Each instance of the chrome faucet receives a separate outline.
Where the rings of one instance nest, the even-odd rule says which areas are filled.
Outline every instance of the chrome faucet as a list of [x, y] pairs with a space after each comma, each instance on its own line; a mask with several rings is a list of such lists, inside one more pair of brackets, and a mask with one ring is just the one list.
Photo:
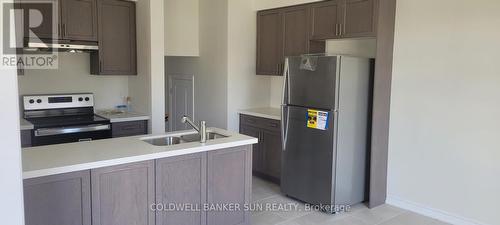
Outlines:
[[184, 115], [181, 120], [182, 123], [186, 123], [188, 124], [200, 134], [200, 143], [205, 143], [206, 141], [206, 121], [200, 121], [200, 126], [196, 126], [194, 123], [188, 116]]

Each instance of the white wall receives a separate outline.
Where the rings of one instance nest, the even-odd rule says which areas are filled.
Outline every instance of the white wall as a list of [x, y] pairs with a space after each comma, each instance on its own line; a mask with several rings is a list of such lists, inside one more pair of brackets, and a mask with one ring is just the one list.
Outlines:
[[90, 58], [88, 53], [66, 53], [59, 53], [59, 68], [56, 70], [26, 70], [24, 76], [18, 77], [20, 95], [35, 94], [77, 93], [86, 92], [94, 93], [96, 101], [96, 109], [103, 109], [114, 108], [116, 105], [123, 104], [128, 93], [128, 77], [124, 76], [100, 76], [90, 75]]
[[200, 0], [200, 49], [199, 70], [200, 72], [194, 82], [204, 87], [195, 89], [196, 96], [201, 96], [195, 99], [195, 107], [197, 120], [206, 120], [208, 126], [213, 126], [223, 128], [227, 128], [227, 96], [228, 52], [227, 39], [228, 7], [227, 0]]
[[376, 38], [368, 38], [366, 39], [354, 39], [334, 40], [330, 40], [326, 42], [326, 52], [330, 54], [350, 55], [362, 57], [375, 58], [376, 56]]
[[0, 132], [0, 158], [2, 161], [0, 164], [0, 179], [3, 183], [0, 187], [0, 198], [2, 202], [0, 205], [0, 216], [2, 224], [17, 225], [24, 225], [24, 216], [22, 182], [22, 173], [20, 135], [20, 128], [17, 85], [16, 70], [5, 71], [0, 69], [0, 98], [3, 108], [0, 112], [0, 122], [2, 125]]
[[[1, 201], [0, 208], [0, 212], [1, 224], [18, 225], [24, 225], [23, 191], [22, 186], [22, 170], [21, 155], [20, 132], [18, 100], [18, 90], [17, 75], [15, 70], [4, 70], [0, 67], [0, 102], [2, 105], [2, 110], [0, 110], [0, 124], [2, 124], [2, 129], [0, 129], [0, 159], [2, 160], [0, 164], [0, 180], [3, 182], [0, 186], [0, 197]], [[4, 24], [3, 17], [3, 10], [0, 10], [0, 24]], [[0, 46], [3, 42], [3, 35], [0, 35]], [[8, 1], [1, 0], [0, 5]], [[3, 51], [3, 47], [0, 47], [0, 51]]]
[[[500, 1], [490, 0], [467, 1], [447, 0], [426, 0], [420, 1], [400, 0], [397, 7], [390, 132], [388, 185], [389, 202], [396, 203], [406, 207], [414, 207], [430, 214], [446, 216], [450, 219], [464, 218], [485, 224], [500, 224], [499, 206], [500, 198], [500, 146], [498, 140], [500, 136], [500, 69], [499, 65], [500, 39]], [[465, 221], [456, 220], [455, 224]]]
[[136, 19], [138, 76], [129, 76], [129, 94], [132, 98], [132, 110], [146, 113], [152, 115], [149, 126], [151, 133], [165, 133], [165, 124], [164, 120], [165, 112], [165, 101], [164, 42], [164, 23], [163, 0], [138, 0], [136, 6]]
[[199, 56], [199, 0], [164, 0], [165, 24], [164, 22], [165, 34], [165, 55], [170, 56]]
[[257, 76], [255, 64], [256, 56], [256, 13], [253, 7], [253, 2], [248, 0], [229, 0], [228, 13], [229, 11], [228, 30], [228, 94], [228, 105], [227, 109], [228, 117], [228, 129], [235, 131], [239, 131], [239, 123], [238, 110], [241, 109], [269, 106], [270, 86], [270, 78], [265, 76]]
[[321, 0], [254, 0], [255, 9], [258, 10], [259, 10], [282, 7], [300, 4], [310, 3], [312, 2], [323, 1]]

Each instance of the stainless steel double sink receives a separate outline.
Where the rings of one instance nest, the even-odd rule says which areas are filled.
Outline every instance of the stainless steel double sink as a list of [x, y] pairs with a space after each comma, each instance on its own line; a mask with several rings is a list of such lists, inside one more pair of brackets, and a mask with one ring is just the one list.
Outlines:
[[[200, 134], [196, 133], [194, 134], [190, 134], [178, 136], [171, 136], [158, 138], [148, 139], [142, 140], [145, 142], [155, 146], [168, 146], [180, 144], [184, 143], [199, 142], [201, 138]], [[227, 138], [228, 136], [220, 134], [216, 132], [212, 132], [211, 131], [207, 132], [207, 140], [212, 140], [216, 139]]]

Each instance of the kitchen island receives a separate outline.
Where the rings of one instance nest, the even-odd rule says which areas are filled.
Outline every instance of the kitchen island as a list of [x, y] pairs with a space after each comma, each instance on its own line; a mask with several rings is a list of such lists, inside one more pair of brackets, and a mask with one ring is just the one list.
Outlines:
[[[87, 225], [128, 224], [148, 225], [159, 224], [190, 224], [237, 225], [250, 223], [250, 212], [244, 210], [246, 204], [250, 204], [251, 186], [251, 170], [252, 146], [258, 139], [215, 128], [209, 128], [210, 132], [218, 134], [218, 138], [202, 143], [191, 140], [182, 142], [183, 137], [193, 136], [194, 131], [177, 132], [160, 135], [149, 135], [37, 147], [22, 149], [26, 224], [46, 225], [61, 224]], [[175, 140], [175, 142], [159, 142], [152, 140]], [[173, 145], [161, 146], [152, 144], [167, 143]]]

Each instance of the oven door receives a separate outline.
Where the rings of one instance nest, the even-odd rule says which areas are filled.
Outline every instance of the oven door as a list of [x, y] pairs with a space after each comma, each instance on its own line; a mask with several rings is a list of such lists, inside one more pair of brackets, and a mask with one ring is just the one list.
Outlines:
[[41, 128], [34, 130], [32, 141], [32, 146], [40, 146], [54, 144], [89, 141], [102, 139], [111, 138], [111, 124], [93, 124], [91, 125], [65, 127]]

